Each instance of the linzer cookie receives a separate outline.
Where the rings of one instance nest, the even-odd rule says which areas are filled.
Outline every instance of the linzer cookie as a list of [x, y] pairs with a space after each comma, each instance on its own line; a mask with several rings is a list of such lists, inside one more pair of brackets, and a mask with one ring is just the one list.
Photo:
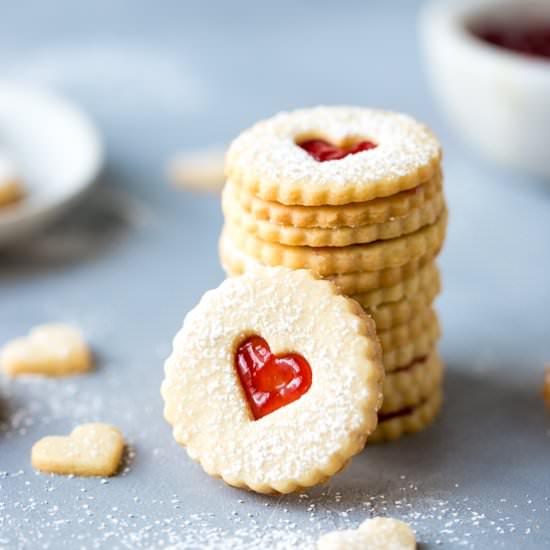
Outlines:
[[433, 304], [441, 289], [440, 275], [435, 260], [444, 242], [448, 215], [444, 197], [440, 145], [427, 128], [406, 115], [349, 107], [320, 107], [280, 114], [245, 131], [232, 143], [226, 158], [226, 186], [223, 193], [225, 224], [219, 243], [220, 258], [227, 275], [233, 276], [264, 266], [284, 266], [295, 269], [308, 269], [333, 283], [340, 292], [353, 298], [375, 322], [383, 352], [383, 365], [387, 375], [381, 419], [383, 427], [376, 431], [379, 441], [414, 431], [429, 423], [439, 409], [437, 397], [441, 392], [443, 367], [435, 349], [441, 332]]
[[[383, 291], [387, 290], [394, 295], [396, 291], [392, 287], [399, 286], [415, 275], [421, 269], [433, 261], [435, 253], [411, 261], [399, 267], [383, 269], [376, 271], [358, 271], [347, 273], [339, 273], [323, 277], [333, 282], [341, 293], [350, 295]], [[219, 251], [221, 264], [228, 276], [235, 276], [264, 265], [259, 261], [238, 249], [227, 234], [223, 231], [219, 243]]]
[[306, 268], [321, 276], [362, 271], [373, 271], [402, 266], [413, 260], [418, 259], [426, 255], [432, 255], [440, 248], [445, 237], [447, 221], [447, 214], [444, 210], [435, 223], [403, 236], [397, 238], [369, 243], [342, 247], [326, 247], [314, 248], [306, 246], [290, 246], [264, 241], [255, 235], [247, 232], [239, 224], [227, 222], [225, 231], [236, 247], [246, 254], [269, 266], [284, 266], [296, 269]]
[[283, 204], [314, 205], [339, 205], [385, 197], [417, 186], [433, 178], [440, 170], [441, 149], [438, 141], [426, 127], [407, 115], [361, 108], [342, 107], [321, 107], [281, 113], [270, 119], [258, 123], [241, 134], [232, 144], [226, 156], [226, 175], [229, 180], [263, 200], [276, 201]]
[[394, 195], [379, 198], [364, 202], [356, 202], [337, 206], [325, 205], [316, 206], [286, 205], [272, 201], [264, 201], [235, 185], [230, 180], [226, 184], [227, 192], [239, 202], [240, 206], [257, 220], [262, 220], [282, 225], [306, 228], [320, 228], [353, 227], [357, 226], [384, 223], [395, 217], [402, 217], [421, 207], [428, 201], [442, 194], [442, 174], [437, 174], [434, 178], [421, 185]]
[[226, 187], [223, 193], [222, 202], [223, 210], [227, 220], [240, 226], [247, 232], [255, 235], [262, 240], [277, 243], [294, 246], [325, 247], [339, 247], [357, 244], [369, 243], [374, 241], [392, 239], [415, 231], [427, 225], [433, 224], [439, 217], [443, 211], [444, 203], [443, 196], [439, 194], [422, 205], [401, 217], [394, 217], [382, 223], [328, 228], [311, 227], [303, 228], [256, 219], [252, 214], [245, 211], [231, 193], [231, 187]]
[[259, 268], [239, 277], [228, 279], [216, 289], [205, 294], [196, 308], [187, 315], [182, 328], [174, 339], [173, 352], [166, 362], [162, 392], [165, 402], [164, 416], [172, 426], [175, 439], [187, 448], [188, 455], [200, 462], [207, 473], [220, 477], [229, 484], [265, 493], [276, 492], [286, 493], [324, 481], [344, 467], [352, 456], [362, 450], [369, 435], [376, 427], [378, 409], [381, 405], [383, 372], [380, 348], [373, 323], [356, 302], [340, 295], [330, 282], [318, 280], [308, 271], [282, 268]]

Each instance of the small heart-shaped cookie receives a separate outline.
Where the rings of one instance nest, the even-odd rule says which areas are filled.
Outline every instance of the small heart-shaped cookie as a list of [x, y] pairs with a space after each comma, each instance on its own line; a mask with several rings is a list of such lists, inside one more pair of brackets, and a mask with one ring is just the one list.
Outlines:
[[71, 475], [90, 476], [111, 476], [116, 472], [121, 461], [124, 447], [124, 439], [119, 430], [108, 424], [100, 423], [88, 423], [76, 427], [69, 436], [48, 436], [38, 441], [32, 448], [31, 462], [34, 468], [43, 472]]
[[322, 536], [319, 540], [317, 546], [318, 550], [414, 550], [416, 546], [415, 536], [409, 525], [396, 519], [379, 517], [365, 520], [357, 530], [348, 530], [331, 532]]
[[46, 324], [34, 328], [26, 337], [16, 339], [6, 344], [0, 352], [0, 365], [7, 374], [14, 376], [28, 374], [35, 374], [49, 376], [65, 376], [83, 372], [89, 370], [92, 365], [92, 359], [90, 351], [80, 332], [76, 328], [61, 324]]

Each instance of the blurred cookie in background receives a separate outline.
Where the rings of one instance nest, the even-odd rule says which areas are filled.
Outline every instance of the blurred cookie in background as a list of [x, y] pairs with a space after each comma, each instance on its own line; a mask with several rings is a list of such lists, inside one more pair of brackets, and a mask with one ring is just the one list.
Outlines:
[[24, 187], [21, 180], [17, 166], [7, 151], [0, 149], [0, 208], [9, 205], [13, 204], [22, 200], [25, 195]]
[[224, 184], [224, 159], [226, 148], [222, 146], [212, 146], [201, 149], [184, 151], [179, 154], [170, 161], [167, 169], [168, 179], [177, 187], [184, 189], [202, 192], [220, 192]]

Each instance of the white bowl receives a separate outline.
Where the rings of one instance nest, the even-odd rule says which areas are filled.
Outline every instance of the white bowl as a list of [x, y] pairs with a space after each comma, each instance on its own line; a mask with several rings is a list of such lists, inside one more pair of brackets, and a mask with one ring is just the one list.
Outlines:
[[0, 208], [0, 247], [10, 244], [34, 234], [53, 221], [80, 198], [93, 183], [101, 168], [103, 161], [103, 150], [99, 134], [89, 119], [75, 106], [66, 100], [47, 92], [8, 82], [0, 82], [0, 142], [2, 149], [6, 149], [15, 162], [22, 179], [27, 195], [21, 203]]
[[550, 0], [527, 0], [507, 1], [483, 0], [454, 2], [435, 0], [424, 9], [421, 15], [421, 31], [429, 75], [438, 98], [448, 117], [466, 141], [498, 163], [518, 168], [550, 179], [550, 59], [531, 57], [488, 44], [475, 36], [470, 29], [484, 22], [545, 21], [550, 25]]

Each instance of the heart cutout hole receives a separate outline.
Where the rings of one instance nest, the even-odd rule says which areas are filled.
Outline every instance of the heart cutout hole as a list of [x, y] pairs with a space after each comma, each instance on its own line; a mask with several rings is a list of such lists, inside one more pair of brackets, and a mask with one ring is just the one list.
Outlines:
[[338, 145], [333, 144], [326, 140], [321, 138], [309, 138], [297, 140], [296, 144], [304, 150], [317, 161], [320, 162], [339, 160], [351, 155], [377, 148], [377, 144], [370, 140], [366, 139], [358, 139], [350, 138]]
[[239, 344], [234, 354], [234, 363], [244, 392], [253, 417], [257, 420], [297, 400], [309, 390], [312, 382], [312, 375], [311, 368], [307, 360], [301, 355], [297, 353], [273, 354], [267, 341], [258, 335], [253, 335], [248, 337]]

